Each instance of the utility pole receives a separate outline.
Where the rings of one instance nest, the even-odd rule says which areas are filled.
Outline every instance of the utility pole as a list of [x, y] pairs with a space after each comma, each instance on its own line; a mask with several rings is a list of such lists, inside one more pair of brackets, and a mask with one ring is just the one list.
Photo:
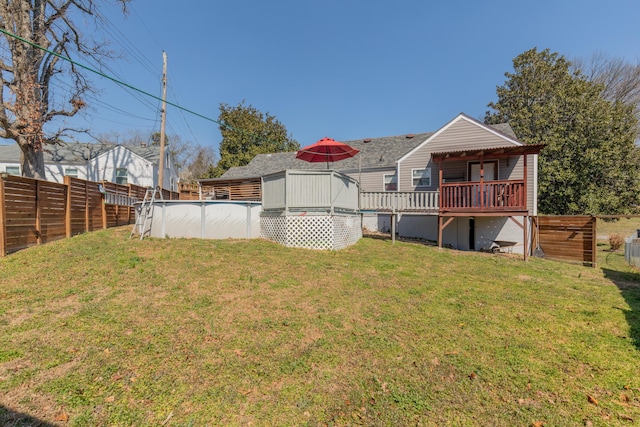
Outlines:
[[166, 115], [166, 98], [167, 80], [166, 76], [167, 62], [167, 54], [163, 50], [163, 66], [162, 89], [162, 100], [161, 119], [160, 142], [160, 156], [159, 163], [158, 182], [158, 186], [162, 189], [164, 188], [163, 184], [165, 160], [165, 137]]

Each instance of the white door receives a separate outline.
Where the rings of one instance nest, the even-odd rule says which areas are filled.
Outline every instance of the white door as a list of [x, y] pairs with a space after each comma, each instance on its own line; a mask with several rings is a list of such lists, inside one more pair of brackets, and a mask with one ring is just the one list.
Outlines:
[[[472, 203], [474, 207], [485, 206], [493, 202], [492, 186], [485, 186], [481, 189], [479, 185], [478, 185], [472, 195]], [[484, 172], [484, 182], [496, 180], [497, 176], [497, 162], [483, 162]], [[470, 173], [469, 177], [472, 182], [480, 182], [480, 163], [470, 163]]]
[[[484, 181], [490, 181], [495, 180], [497, 175], [496, 170], [496, 162], [485, 162], [483, 166], [484, 166]], [[470, 166], [470, 181], [476, 182], [480, 181], [480, 163], [472, 163]]]

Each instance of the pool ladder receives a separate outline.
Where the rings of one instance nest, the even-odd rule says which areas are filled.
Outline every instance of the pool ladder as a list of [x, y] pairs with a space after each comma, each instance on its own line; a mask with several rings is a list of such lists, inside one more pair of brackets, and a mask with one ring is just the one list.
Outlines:
[[148, 187], [145, 192], [145, 195], [139, 207], [136, 207], [136, 221], [130, 234], [130, 239], [134, 237], [136, 234], [140, 236], [141, 241], [147, 233], [150, 233], [150, 224], [153, 217], [153, 213], [154, 203], [157, 197], [159, 200], [163, 200], [162, 191], [159, 186], [154, 188]]

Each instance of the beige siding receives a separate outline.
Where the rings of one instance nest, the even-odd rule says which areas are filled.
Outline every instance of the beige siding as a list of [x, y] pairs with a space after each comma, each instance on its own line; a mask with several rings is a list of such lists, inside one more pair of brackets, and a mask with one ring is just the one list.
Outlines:
[[[536, 182], [537, 174], [537, 155], [527, 155], [527, 205], [530, 216], [537, 214], [537, 198], [535, 195], [537, 188]], [[523, 155], [518, 157], [509, 159], [509, 164], [514, 164], [513, 168], [510, 172], [500, 179], [524, 179], [524, 159]]]
[[[431, 140], [419, 147], [399, 164], [399, 191], [413, 191], [417, 189], [412, 185], [412, 169], [431, 168], [431, 187], [418, 190], [434, 191], [438, 189], [439, 171], [437, 163], [431, 161], [431, 153], [435, 152], [458, 151], [468, 149], [476, 149], [486, 147], [496, 147], [514, 145], [514, 142], [503, 136], [466, 119], [461, 117], [440, 132], [433, 136]], [[523, 179], [524, 157], [513, 157], [508, 159], [500, 159], [498, 166], [498, 180]], [[468, 161], [444, 163], [443, 176], [446, 182], [468, 181]], [[527, 161], [528, 176], [527, 203], [531, 215], [535, 213], [535, 178], [537, 177], [535, 155], [529, 155]]]
[[430, 160], [431, 152], [453, 151], [486, 147], [504, 146], [513, 144], [500, 135], [493, 132], [463, 118], [459, 119], [416, 150], [400, 164], [400, 173], [399, 186], [400, 191], [413, 191], [411, 173], [412, 169], [431, 167], [432, 187], [424, 190], [437, 190], [438, 180], [438, 165]]
[[384, 191], [383, 175], [395, 173], [395, 169], [389, 169], [387, 170], [381, 170], [357, 172], [348, 173], [347, 175], [355, 179], [360, 181], [360, 185], [361, 191], [366, 192], [377, 192]]

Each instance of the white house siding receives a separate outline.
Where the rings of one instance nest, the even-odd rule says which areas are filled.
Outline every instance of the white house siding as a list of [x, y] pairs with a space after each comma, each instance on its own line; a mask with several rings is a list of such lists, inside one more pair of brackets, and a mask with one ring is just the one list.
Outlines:
[[127, 183], [148, 187], [157, 185], [152, 177], [152, 164], [148, 161], [122, 146], [118, 146], [113, 149], [96, 157], [93, 161], [94, 172], [96, 177], [96, 181], [105, 181], [116, 182], [116, 169], [121, 168], [126, 168], [128, 175]]
[[11, 162], [0, 162], [0, 173], [3, 173], [7, 171], [7, 167], [12, 167], [19, 166], [19, 163]]
[[55, 163], [45, 163], [45, 172], [47, 180], [62, 183], [64, 182], [65, 170], [71, 168], [77, 169], [77, 178], [87, 180], [91, 180], [87, 173], [87, 168], [86, 164], [82, 165], [63, 164]]
[[[401, 214], [398, 220], [398, 234], [404, 237], [425, 239], [431, 241], [436, 242], [438, 238], [438, 217], [434, 215]], [[452, 247], [459, 250], [472, 250], [469, 243], [469, 217], [455, 217], [452, 221], [443, 231], [443, 245]]]
[[[514, 221], [507, 217], [476, 217], [475, 222], [475, 238], [476, 250], [485, 249], [490, 249], [496, 240], [516, 242], [518, 243], [510, 249], [514, 253], [523, 254], [523, 231], [521, 227], [517, 225]], [[531, 240], [531, 233], [530, 224], [527, 222], [529, 241], [529, 245]], [[522, 223], [524, 217], [516, 217], [515, 219]]]
[[398, 235], [405, 237], [426, 239], [432, 241], [437, 241], [438, 233], [438, 217], [434, 215], [401, 214], [398, 219]]
[[[121, 168], [127, 168], [128, 178], [128, 183], [145, 187], [155, 187], [159, 184], [157, 183], [159, 166], [140, 156], [130, 150], [124, 146], [116, 146], [114, 149], [102, 154], [94, 159], [93, 164], [97, 181], [106, 180], [104, 181], [116, 182], [116, 169]], [[177, 191], [178, 177], [175, 169], [171, 163], [167, 161], [163, 178], [163, 188]]]

